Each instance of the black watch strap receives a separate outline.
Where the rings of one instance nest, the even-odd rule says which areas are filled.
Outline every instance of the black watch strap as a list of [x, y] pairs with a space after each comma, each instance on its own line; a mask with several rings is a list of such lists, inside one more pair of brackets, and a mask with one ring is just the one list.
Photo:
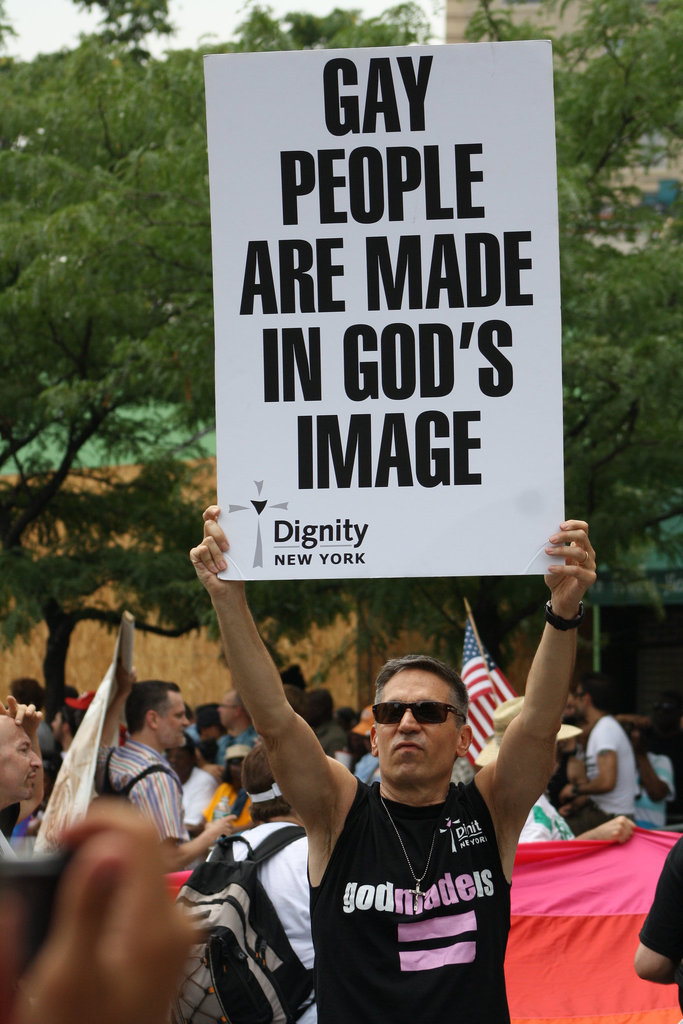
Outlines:
[[552, 608], [551, 602], [549, 599], [545, 606], [545, 618], [548, 623], [556, 629], [565, 631], [577, 628], [583, 620], [584, 616], [584, 606], [582, 601], [579, 602], [579, 610], [577, 615], [573, 620], [565, 619], [555, 614]]

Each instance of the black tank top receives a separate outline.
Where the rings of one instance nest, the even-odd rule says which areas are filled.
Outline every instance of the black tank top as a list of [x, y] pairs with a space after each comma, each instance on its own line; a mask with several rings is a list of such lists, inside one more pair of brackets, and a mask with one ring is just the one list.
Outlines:
[[[503, 967], [510, 917], [510, 891], [503, 873], [490, 814], [475, 784], [451, 786], [443, 806], [413, 807], [386, 801], [405, 846], [405, 854], [379, 797], [379, 783], [369, 788], [361, 783], [320, 885], [312, 890], [312, 930], [316, 954], [316, 994], [319, 1024], [374, 1024], [385, 1019], [393, 1024], [505, 1024], [509, 1021]], [[418, 878], [425, 869], [433, 836], [434, 848], [415, 908], [415, 883], [406, 859], [406, 853]]]

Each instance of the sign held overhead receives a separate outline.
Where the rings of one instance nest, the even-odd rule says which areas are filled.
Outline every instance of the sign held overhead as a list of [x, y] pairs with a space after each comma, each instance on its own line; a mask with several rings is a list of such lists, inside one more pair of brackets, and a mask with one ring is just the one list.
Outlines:
[[[542, 573], [545, 541], [564, 517], [560, 305], [551, 48], [546, 41], [451, 46], [214, 55], [205, 58], [215, 298], [218, 496], [231, 546], [229, 576], [254, 579]], [[504, 522], [515, 543], [497, 544]]]

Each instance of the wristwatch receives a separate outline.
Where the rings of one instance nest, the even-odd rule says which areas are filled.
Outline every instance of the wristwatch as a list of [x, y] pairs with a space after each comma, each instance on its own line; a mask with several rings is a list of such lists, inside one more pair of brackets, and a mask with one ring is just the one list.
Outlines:
[[577, 616], [573, 619], [565, 619], [555, 614], [552, 608], [551, 601], [548, 600], [544, 609], [546, 621], [556, 629], [563, 631], [577, 628], [583, 620], [584, 616], [584, 606], [582, 601], [579, 602], [579, 610]]

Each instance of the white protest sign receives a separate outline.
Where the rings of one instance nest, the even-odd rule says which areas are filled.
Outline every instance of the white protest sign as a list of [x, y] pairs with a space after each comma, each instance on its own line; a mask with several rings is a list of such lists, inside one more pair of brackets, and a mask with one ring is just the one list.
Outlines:
[[116, 690], [115, 681], [116, 669], [119, 659], [127, 672], [132, 671], [135, 619], [129, 612], [125, 611], [122, 617], [112, 660], [65, 756], [47, 805], [36, 839], [35, 849], [38, 854], [53, 851], [59, 847], [65, 829], [84, 818], [90, 804], [95, 797], [95, 776], [100, 745], [115, 745], [118, 741], [118, 729], [110, 737], [102, 734], [107, 710]]
[[218, 498], [231, 547], [229, 575], [253, 579], [542, 573], [548, 562], [543, 544], [564, 518], [560, 302], [551, 46], [543, 41], [448, 46], [215, 55], [205, 58], [215, 299]]

